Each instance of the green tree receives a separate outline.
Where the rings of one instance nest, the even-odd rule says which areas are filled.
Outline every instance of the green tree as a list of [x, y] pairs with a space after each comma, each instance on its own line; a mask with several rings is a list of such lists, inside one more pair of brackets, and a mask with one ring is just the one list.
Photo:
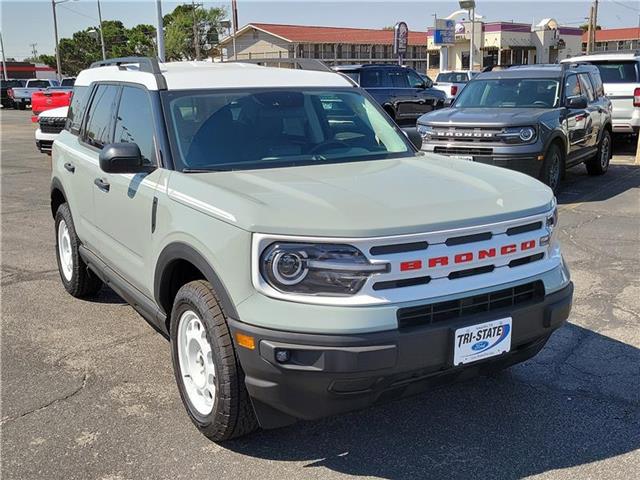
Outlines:
[[[120, 21], [107, 20], [103, 22], [103, 33], [107, 58], [130, 56], [156, 56], [155, 38], [156, 30], [152, 25], [138, 25], [128, 30]], [[73, 34], [72, 38], [62, 38], [59, 44], [63, 75], [76, 75], [79, 71], [88, 67], [92, 62], [102, 60], [102, 54], [99, 27], [92, 27]], [[55, 57], [52, 63], [55, 67]]]
[[222, 31], [221, 22], [226, 16], [226, 8], [201, 8], [196, 6], [195, 11], [193, 5], [179, 5], [170, 13], [164, 16], [166, 60], [192, 60], [196, 58], [193, 27], [195, 15], [196, 35], [200, 50], [201, 58], [212, 57], [219, 54], [217, 47], [220, 31]]

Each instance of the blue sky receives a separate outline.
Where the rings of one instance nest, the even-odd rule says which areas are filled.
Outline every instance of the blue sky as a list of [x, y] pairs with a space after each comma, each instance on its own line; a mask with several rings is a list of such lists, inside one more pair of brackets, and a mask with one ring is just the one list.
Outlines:
[[[382, 1], [360, 0], [343, 0], [339, 2], [323, 2], [316, 0], [296, 0], [282, 1], [260, 0], [238, 0], [239, 20], [241, 25], [250, 22], [262, 22], [380, 28], [404, 19], [412, 30], [424, 30], [433, 23], [433, 13], [444, 17], [458, 8], [458, 1], [408, 0], [390, 0]], [[0, 22], [7, 57], [22, 58], [31, 54], [31, 43], [36, 43], [38, 53], [54, 53], [53, 26], [50, 0], [0, 0]], [[578, 0], [534, 1], [509, 0], [477, 0], [477, 12], [489, 20], [536, 22], [545, 17], [554, 17], [561, 23], [574, 26], [584, 23], [591, 2]], [[101, 0], [103, 19], [121, 20], [128, 27], [141, 23], [155, 24], [155, 0]], [[98, 24], [96, 0], [73, 0], [58, 6], [58, 20], [60, 37], [70, 36], [73, 32]], [[639, 24], [640, 0], [601, 0], [600, 5], [599, 24], [610, 28], [635, 26]], [[179, 2], [163, 0], [163, 13], [169, 13]], [[229, 6], [230, 2], [204, 1], [205, 6]]]

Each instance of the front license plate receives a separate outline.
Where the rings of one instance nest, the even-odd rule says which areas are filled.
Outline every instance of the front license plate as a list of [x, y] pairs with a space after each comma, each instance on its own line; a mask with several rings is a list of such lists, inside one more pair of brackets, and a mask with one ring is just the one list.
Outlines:
[[498, 355], [502, 353], [510, 351], [511, 345], [511, 341], [512, 319], [509, 317], [458, 329], [455, 331], [454, 342], [454, 358], [453, 362], [454, 366], [473, 362]]
[[453, 155], [449, 157], [457, 160], [474, 161], [473, 156], [455, 155]]

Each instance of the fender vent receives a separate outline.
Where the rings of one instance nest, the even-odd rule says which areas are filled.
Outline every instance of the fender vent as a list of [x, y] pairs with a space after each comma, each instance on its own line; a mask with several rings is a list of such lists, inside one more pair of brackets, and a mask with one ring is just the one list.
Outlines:
[[398, 328], [408, 328], [463, 318], [471, 315], [535, 303], [544, 299], [544, 286], [541, 280], [484, 294], [477, 295], [454, 300], [398, 309], [397, 314]]

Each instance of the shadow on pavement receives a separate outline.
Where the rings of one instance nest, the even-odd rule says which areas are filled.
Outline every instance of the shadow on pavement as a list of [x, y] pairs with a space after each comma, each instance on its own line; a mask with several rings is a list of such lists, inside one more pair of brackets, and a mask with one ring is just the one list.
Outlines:
[[640, 449], [640, 386], [640, 350], [631, 346], [574, 325], [568, 325], [554, 334], [547, 345], [537, 357], [497, 375], [439, 388], [425, 394], [351, 414], [315, 422], [302, 422], [284, 429], [259, 432], [247, 438], [224, 443], [224, 447], [239, 453], [268, 460], [308, 462], [306, 468], [319, 466], [345, 474], [396, 479], [432, 478], [437, 479], [489, 478], [516, 479], [557, 469], [583, 465]]
[[601, 176], [591, 176], [587, 174], [586, 169], [582, 164], [568, 170], [557, 197], [559, 205], [586, 202], [594, 202], [603, 201], [619, 195], [629, 190], [640, 187], [640, 165], [611, 163], [608, 172]]

